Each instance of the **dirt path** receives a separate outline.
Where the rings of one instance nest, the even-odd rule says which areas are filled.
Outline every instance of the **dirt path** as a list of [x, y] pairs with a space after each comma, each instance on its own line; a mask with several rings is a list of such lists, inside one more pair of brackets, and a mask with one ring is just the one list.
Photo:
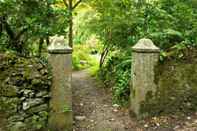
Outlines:
[[127, 109], [125, 109], [112, 105], [112, 95], [108, 89], [104, 89], [102, 84], [98, 82], [95, 78], [90, 77], [87, 70], [75, 72], [73, 74], [72, 87], [73, 85], [73, 108], [75, 121], [74, 126], [74, 131], [197, 131], [197, 113], [196, 113], [190, 117], [186, 116], [176, 118], [176, 116], [159, 117], [159, 118], [155, 117], [146, 120], [138, 121], [134, 118], [130, 117]]
[[127, 111], [121, 109], [116, 105], [112, 105], [112, 96], [109, 91], [105, 90], [107, 89], [102, 88], [102, 84], [98, 82], [93, 78], [89, 76], [87, 70], [82, 70], [84, 71], [74, 72], [73, 75], [73, 80], [72, 84], [73, 88], [73, 102], [74, 100], [73, 106], [75, 121], [74, 127], [74, 131], [132, 131], [130, 127], [135, 127], [135, 123], [133, 123], [132, 124]]

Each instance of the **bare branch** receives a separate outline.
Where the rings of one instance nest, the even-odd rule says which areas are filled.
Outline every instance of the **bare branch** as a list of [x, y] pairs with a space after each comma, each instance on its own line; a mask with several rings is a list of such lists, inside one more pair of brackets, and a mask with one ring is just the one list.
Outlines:
[[82, 1], [83, 0], [78, 0], [76, 4], [71, 8], [74, 9], [82, 2]]
[[64, 3], [67, 8], [68, 8], [68, 4], [66, 0], [63, 0]]

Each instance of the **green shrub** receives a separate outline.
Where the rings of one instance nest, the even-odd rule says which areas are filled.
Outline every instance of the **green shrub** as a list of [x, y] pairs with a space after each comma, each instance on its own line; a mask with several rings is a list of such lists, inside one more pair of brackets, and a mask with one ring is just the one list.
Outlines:
[[128, 58], [127, 54], [128, 55], [127, 53], [123, 54], [119, 53], [122, 51], [118, 52], [117, 52], [108, 58], [108, 60], [104, 67], [100, 70], [100, 74], [99, 75], [100, 77], [104, 82], [107, 88], [108, 87], [112, 87], [113, 95], [113, 102], [116, 103], [123, 105], [127, 104], [130, 92], [129, 85], [130, 87], [131, 73], [131, 57], [129, 56]]
[[100, 56], [98, 55], [100, 54], [94, 55], [91, 54], [92, 48], [93, 47], [90, 47], [87, 43], [86, 45], [82, 44], [83, 45], [75, 45], [73, 54], [72, 58], [73, 56], [73, 69], [75, 70], [79, 70], [87, 68], [90, 68], [90, 66], [92, 71], [90, 72], [94, 73], [91, 75], [95, 74], [94, 70], [95, 71], [97, 70], [99, 58], [96, 56]]
[[78, 70], [86, 68], [89, 66], [88, 63], [81, 64], [81, 61], [88, 62], [89, 58], [90, 60], [89, 52], [89, 48], [88, 48], [84, 45], [75, 45], [73, 55], [73, 68], [74, 70]]

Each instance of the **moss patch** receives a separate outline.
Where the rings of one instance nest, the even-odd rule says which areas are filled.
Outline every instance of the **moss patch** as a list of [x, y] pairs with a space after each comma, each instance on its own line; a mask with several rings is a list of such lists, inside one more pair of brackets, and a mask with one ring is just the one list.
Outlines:
[[151, 116], [167, 114], [184, 113], [190, 113], [194, 111], [197, 111], [197, 57], [193, 57], [196, 55], [192, 55], [193, 60], [189, 59], [179, 60], [172, 59], [174, 60], [168, 60], [163, 63], [158, 65], [156, 68], [156, 74], [155, 81], [157, 85], [157, 90], [155, 94], [151, 95], [148, 93], [146, 97], [146, 101], [144, 101], [141, 105], [141, 114], [148, 113], [150, 117]]
[[36, 130], [41, 129], [46, 126], [47, 121], [48, 117], [49, 107], [50, 92], [51, 80], [52, 77], [47, 63], [40, 59], [36, 58], [26, 58], [13, 55], [5, 55], [1, 56], [0, 67], [0, 115], [5, 114], [0, 118], [0, 122], [4, 122], [5, 130], [9, 130], [16, 131], [18, 130], [23, 131], [29, 130], [33, 131]]

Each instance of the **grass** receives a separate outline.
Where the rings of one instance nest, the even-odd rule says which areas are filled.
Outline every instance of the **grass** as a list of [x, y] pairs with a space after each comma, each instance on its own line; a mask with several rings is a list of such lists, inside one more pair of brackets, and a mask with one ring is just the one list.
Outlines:
[[89, 69], [90, 74], [91, 76], [95, 76], [96, 75], [98, 70], [99, 70], [99, 54], [91, 54], [91, 52], [95, 50], [95, 48], [90, 46], [91, 45], [86, 44], [83, 44], [79, 45], [75, 45], [73, 54], [72, 58], [73, 56], [73, 70], [78, 70]]

